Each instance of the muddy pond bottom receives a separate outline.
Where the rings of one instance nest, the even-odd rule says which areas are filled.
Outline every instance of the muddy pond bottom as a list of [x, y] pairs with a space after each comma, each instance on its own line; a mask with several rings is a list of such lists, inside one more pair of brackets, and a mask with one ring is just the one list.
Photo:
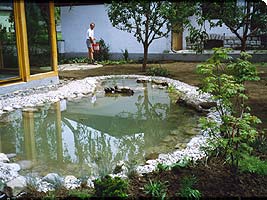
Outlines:
[[[199, 133], [198, 122], [199, 116], [196, 112], [175, 103], [177, 99], [177, 94], [168, 92], [167, 88], [151, 83], [137, 83], [135, 79], [111, 79], [102, 82], [102, 86], [97, 89], [94, 95], [91, 95], [78, 100], [69, 101], [63, 100], [56, 103], [38, 107], [27, 111], [17, 110], [7, 115], [0, 116], [0, 151], [4, 153], [14, 155], [13, 161], [19, 163], [23, 169], [20, 173], [24, 175], [31, 173], [42, 176], [54, 172], [60, 175], [73, 175], [77, 177], [105, 175], [105, 174], [112, 173], [117, 163], [122, 160], [130, 167], [144, 163], [147, 159], [156, 159], [159, 154], [171, 152], [177, 149], [183, 149], [193, 136]], [[105, 94], [104, 87], [114, 87], [115, 85], [119, 87], [129, 87], [134, 90], [134, 95], [109, 94]]]

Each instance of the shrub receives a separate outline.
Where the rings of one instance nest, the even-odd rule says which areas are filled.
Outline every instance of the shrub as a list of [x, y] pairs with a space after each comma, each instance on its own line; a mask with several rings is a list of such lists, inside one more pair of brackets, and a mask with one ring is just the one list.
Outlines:
[[149, 183], [145, 184], [144, 187], [144, 192], [154, 198], [156, 198], [165, 199], [167, 192], [167, 182], [156, 181], [154, 182], [150, 180], [149, 179]]
[[100, 44], [99, 51], [95, 51], [94, 55], [94, 59], [98, 61], [102, 61], [109, 60], [110, 56], [109, 51], [110, 51], [109, 47], [110, 49], [109, 44], [108, 46], [102, 38], [99, 41], [99, 46]]
[[94, 180], [95, 191], [95, 195], [98, 197], [116, 197], [125, 198], [127, 197], [128, 183], [127, 181], [122, 179], [118, 177], [113, 178], [107, 175], [108, 176]]
[[197, 72], [203, 75], [202, 82], [203, 84], [201, 90], [203, 92], [211, 93], [214, 100], [218, 102], [216, 109], [221, 119], [221, 122], [214, 121], [213, 119], [201, 118], [200, 122], [203, 130], [207, 131], [211, 137], [208, 141], [211, 148], [209, 152], [219, 152], [222, 157], [226, 161], [231, 163], [232, 167], [237, 170], [240, 161], [246, 156], [250, 155], [253, 149], [251, 145], [257, 136], [258, 132], [255, 125], [261, 122], [256, 116], [252, 116], [249, 112], [250, 109], [245, 105], [245, 102], [248, 98], [245, 93], [244, 81], [258, 80], [256, 69], [248, 60], [249, 56], [245, 53], [241, 53], [241, 57], [238, 59], [233, 61], [230, 56], [228, 56], [230, 49], [220, 48], [214, 48], [214, 54], [205, 64], [197, 65]]
[[258, 158], [259, 157], [251, 156], [245, 156], [240, 162], [240, 166], [239, 166], [241, 171], [246, 172], [254, 173], [262, 175], [267, 175], [267, 161], [263, 161]]
[[154, 76], [159, 76], [168, 77], [170, 74], [168, 70], [164, 68], [160, 67], [150, 67], [149, 69], [148, 67], [147, 74], [147, 75]]

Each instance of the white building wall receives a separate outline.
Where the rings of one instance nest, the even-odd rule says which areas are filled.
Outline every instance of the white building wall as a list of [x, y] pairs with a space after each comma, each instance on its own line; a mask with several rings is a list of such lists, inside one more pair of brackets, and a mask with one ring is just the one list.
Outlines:
[[[119, 30], [113, 27], [110, 21], [109, 21], [105, 5], [88, 5], [86, 6], [72, 6], [70, 10], [69, 6], [65, 7], [61, 7], [61, 25], [62, 37], [65, 42], [65, 53], [74, 53], [87, 52], [87, 48], [85, 43], [86, 37], [86, 32], [91, 22], [95, 22], [95, 36], [98, 41], [101, 37], [105, 42], [106, 44], [110, 46], [110, 53], [122, 53], [126, 48], [129, 53], [143, 53], [143, 48], [142, 44], [137, 42], [136, 38], [134, 37], [132, 33], [128, 33], [124, 31]], [[170, 36], [167, 38], [163, 38], [153, 41], [149, 48], [149, 53], [163, 53], [164, 50], [171, 50], [171, 38]]]

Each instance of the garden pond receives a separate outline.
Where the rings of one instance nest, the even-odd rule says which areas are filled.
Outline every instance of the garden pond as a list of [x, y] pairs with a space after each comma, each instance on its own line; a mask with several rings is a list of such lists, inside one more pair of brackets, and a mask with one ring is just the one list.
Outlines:
[[[56, 103], [23, 110], [18, 109], [8, 114], [0, 116], [0, 152], [14, 156], [12, 161], [19, 163], [23, 166], [22, 175], [32, 173], [43, 176], [49, 173], [54, 172], [63, 175], [67, 175], [71, 174], [77, 177], [102, 175], [113, 172], [114, 168], [119, 161], [124, 161], [130, 166], [143, 164], [147, 159], [156, 159], [160, 153], [166, 153], [185, 148], [190, 139], [199, 133], [198, 122], [199, 114], [191, 109], [180, 106], [176, 103], [177, 98], [176, 94], [168, 91], [166, 87], [149, 82], [141, 83], [137, 83], [135, 79], [109, 79], [102, 82], [102, 86], [97, 88], [93, 95], [89, 95], [79, 99], [74, 99], [70, 101], [62, 100]], [[115, 85], [122, 87], [128, 87], [134, 90], [134, 95], [109, 94], [105, 94], [104, 87], [114, 87]]]

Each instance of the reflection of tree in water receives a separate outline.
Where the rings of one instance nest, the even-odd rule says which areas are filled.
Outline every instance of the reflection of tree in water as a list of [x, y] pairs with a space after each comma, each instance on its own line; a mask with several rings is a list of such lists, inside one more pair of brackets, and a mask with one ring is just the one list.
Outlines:
[[91, 128], [78, 122], [77, 123], [76, 129], [67, 119], [63, 118], [62, 120], [71, 130], [73, 134], [74, 138], [76, 155], [78, 162], [81, 166], [86, 163], [93, 169], [91, 170], [103, 175], [111, 172], [115, 165], [119, 160], [127, 160], [128, 157], [133, 157], [141, 151], [138, 148], [141, 137], [137, 134], [130, 137], [124, 136], [118, 139], [100, 131]]
[[169, 123], [167, 119], [171, 111], [170, 109], [170, 105], [165, 103], [159, 103], [159, 102], [152, 104], [149, 98], [148, 90], [148, 86], [147, 83], [143, 83], [144, 92], [143, 95], [139, 95], [136, 103], [135, 104], [137, 111], [136, 113], [132, 113], [128, 112], [119, 113], [118, 116], [126, 116], [136, 123], [135, 127], [140, 127], [140, 132], [145, 133], [145, 142], [144, 140], [146, 146], [152, 145], [156, 141], [160, 141], [154, 139], [156, 138], [160, 139], [164, 134], [164, 133], [168, 131]]

